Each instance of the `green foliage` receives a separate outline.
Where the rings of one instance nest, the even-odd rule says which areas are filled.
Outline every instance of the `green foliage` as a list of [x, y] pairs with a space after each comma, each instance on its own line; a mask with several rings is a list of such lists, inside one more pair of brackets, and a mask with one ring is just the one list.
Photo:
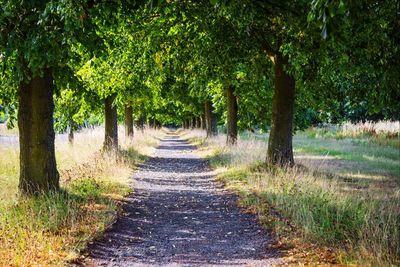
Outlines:
[[[31, 1], [27, 2], [9, 1], [3, 5], [1, 20], [0, 64], [3, 69], [0, 85], [0, 111], [12, 114], [17, 109], [15, 93], [18, 82], [40, 73], [46, 66], [54, 69], [54, 79], [58, 91], [56, 95], [56, 128], [63, 132], [71, 121], [80, 126], [89, 113], [100, 113], [103, 98], [117, 93], [116, 106], [132, 103], [136, 119], [146, 117], [166, 123], [174, 123], [203, 113], [203, 104], [206, 99], [212, 99], [222, 123], [225, 119], [224, 88], [230, 84], [234, 85], [239, 105], [239, 129], [267, 129], [270, 123], [273, 81], [272, 63], [267, 57], [270, 52], [283, 54], [289, 58], [288, 71], [296, 77], [297, 93], [295, 123], [296, 129], [304, 129], [312, 123], [386, 119], [398, 119], [399, 73], [396, 63], [399, 59], [398, 36], [395, 31], [394, 2], [390, 1], [373, 5], [366, 0], [359, 6], [350, 1], [300, 1], [280, 3], [279, 2], [245, 1], [209, 1], [187, 2], [183, 5], [178, 1], [151, 1], [146, 5], [123, 3], [103, 3], [93, 6], [84, 0], [73, 4], [67, 1]], [[27, 38], [21, 38], [17, 32], [23, 32]], [[364, 12], [358, 12], [361, 6]]]

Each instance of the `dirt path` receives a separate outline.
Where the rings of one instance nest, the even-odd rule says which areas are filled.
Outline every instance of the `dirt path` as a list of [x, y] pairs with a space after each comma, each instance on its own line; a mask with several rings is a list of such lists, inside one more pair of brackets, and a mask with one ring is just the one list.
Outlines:
[[233, 266], [237, 265], [258, 266], [266, 266], [281, 262], [276, 252], [267, 248], [269, 240], [268, 235], [258, 226], [254, 215], [241, 213], [235, 204], [236, 198], [222, 189], [214, 180], [213, 174], [207, 165], [205, 160], [200, 158], [193, 153], [194, 147], [177, 136], [169, 135], [162, 140], [153, 157], [146, 161], [134, 175], [134, 193], [128, 197], [123, 207], [125, 213], [105, 235], [103, 239], [96, 242], [89, 248], [88, 266], [203, 266], [208, 265]]

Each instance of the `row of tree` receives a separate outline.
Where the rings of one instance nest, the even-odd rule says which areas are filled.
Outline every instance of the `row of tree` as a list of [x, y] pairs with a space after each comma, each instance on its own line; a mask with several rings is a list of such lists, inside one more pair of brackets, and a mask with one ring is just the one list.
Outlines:
[[315, 122], [334, 121], [345, 113], [362, 110], [360, 117], [398, 118], [400, 109], [399, 70], [400, 54], [399, 50], [400, 36], [399, 4], [396, 0], [379, 1], [323, 0], [305, 1], [249, 0], [151, 1], [51, 0], [11, 1], [1, 1], [0, 28], [0, 108], [12, 115], [16, 111], [20, 137], [20, 190], [24, 195], [59, 189], [59, 181], [54, 150], [54, 129], [62, 131], [68, 129], [71, 142], [75, 130], [83, 125], [105, 123], [104, 150], [114, 150], [118, 148], [117, 120], [124, 120], [127, 135], [132, 136], [134, 120], [141, 127], [147, 122], [155, 126], [166, 124], [181, 124], [184, 128], [197, 127], [205, 129], [208, 137], [217, 134], [217, 124], [226, 125], [227, 144], [234, 145], [240, 129], [269, 129], [267, 163], [293, 166], [292, 134], [296, 130]]

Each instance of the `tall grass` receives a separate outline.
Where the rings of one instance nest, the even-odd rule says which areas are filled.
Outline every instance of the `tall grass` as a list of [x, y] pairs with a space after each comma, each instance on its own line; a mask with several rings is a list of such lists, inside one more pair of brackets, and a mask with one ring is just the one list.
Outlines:
[[0, 147], [0, 222], [0, 266], [54, 266], [63, 265], [79, 256], [79, 251], [83, 249], [87, 243], [107, 228], [117, 216], [118, 207], [117, 202], [130, 192], [129, 180], [135, 167], [152, 149], [157, 143], [156, 136], [161, 134], [153, 130], [147, 130], [143, 133], [139, 131], [132, 140], [125, 139], [122, 129], [120, 135], [121, 153], [109, 155], [99, 153], [104, 137], [104, 132], [102, 128], [88, 129], [76, 134], [74, 145], [69, 145], [64, 136], [58, 136], [56, 140], [56, 149], [58, 168], [60, 172], [62, 188], [61, 192], [51, 193], [31, 198], [18, 198], [17, 186], [18, 182], [18, 146], [4, 146]]
[[361, 122], [353, 124], [354, 123], [347, 122], [341, 125], [334, 125], [328, 124], [321, 127], [314, 127], [307, 130], [306, 132], [309, 137], [320, 138], [318, 137], [327, 138], [334, 138], [338, 139], [351, 138], [363, 139], [371, 144], [383, 146], [390, 146], [400, 148], [400, 121], [388, 121], [370, 122]]
[[[199, 152], [208, 157], [211, 163], [217, 170], [218, 178], [225, 183], [227, 187], [239, 193], [242, 205], [259, 213], [262, 220], [275, 230], [276, 235], [283, 238], [288, 232], [288, 225], [294, 224], [295, 231], [293, 235], [300, 235], [304, 241], [335, 248], [336, 262], [348, 263], [355, 262], [364, 266], [383, 266], [399, 264], [400, 246], [400, 190], [397, 184], [379, 184], [381, 190], [374, 190], [374, 186], [364, 187], [364, 180], [350, 179], [348, 183], [339, 167], [335, 170], [328, 173], [317, 166], [310, 166], [306, 168], [300, 165], [290, 169], [273, 167], [264, 165], [267, 146], [265, 140], [253, 138], [239, 139], [237, 146], [226, 146], [224, 134], [217, 137], [204, 140]], [[196, 139], [196, 131], [187, 135], [192, 139]], [[317, 255], [314, 263], [324, 261]], [[314, 138], [309, 138], [306, 142], [314, 142]], [[377, 173], [371, 172], [369, 177], [374, 177]], [[353, 164], [349, 162], [350, 169]], [[344, 166], [348, 161], [343, 161]]]

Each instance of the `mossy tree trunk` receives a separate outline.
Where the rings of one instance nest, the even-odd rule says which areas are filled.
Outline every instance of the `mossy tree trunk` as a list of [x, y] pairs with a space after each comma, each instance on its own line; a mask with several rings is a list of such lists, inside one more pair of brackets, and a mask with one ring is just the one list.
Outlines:
[[125, 107], [125, 117], [124, 115], [125, 121], [125, 133], [126, 137], [131, 138], [133, 138], [134, 134], [133, 123], [133, 109], [131, 105], [127, 104]]
[[116, 151], [118, 148], [118, 129], [117, 114], [117, 110], [116, 105], [113, 104], [115, 97], [116, 96], [110, 96], [105, 99], [105, 138], [103, 146], [104, 151]]
[[295, 89], [295, 81], [294, 77], [287, 73], [284, 68], [288, 61], [279, 53], [274, 56], [275, 84], [272, 108], [272, 120], [271, 129], [269, 137], [268, 148], [267, 162], [275, 165], [290, 166], [294, 165], [292, 142], [293, 121], [294, 113]]
[[53, 81], [51, 69], [45, 69], [43, 77], [34, 77], [26, 84], [23, 80], [20, 84], [18, 92], [19, 101], [18, 124], [19, 129], [20, 159], [20, 170], [19, 189], [22, 195], [31, 195], [60, 189], [59, 188], [59, 174], [57, 170], [55, 155], [55, 134], [53, 126], [53, 113], [54, 109], [53, 94]]
[[232, 145], [236, 144], [237, 142], [237, 138], [238, 132], [237, 127], [238, 113], [238, 109], [237, 98], [234, 91], [234, 87], [232, 85], [228, 85], [226, 89], [227, 97], [227, 144]]
[[204, 107], [205, 113], [205, 124], [207, 133], [207, 137], [215, 136], [218, 134], [217, 127], [217, 120], [216, 116], [213, 112], [213, 109], [212, 102], [208, 100], [206, 101], [205, 102], [205, 109]]

